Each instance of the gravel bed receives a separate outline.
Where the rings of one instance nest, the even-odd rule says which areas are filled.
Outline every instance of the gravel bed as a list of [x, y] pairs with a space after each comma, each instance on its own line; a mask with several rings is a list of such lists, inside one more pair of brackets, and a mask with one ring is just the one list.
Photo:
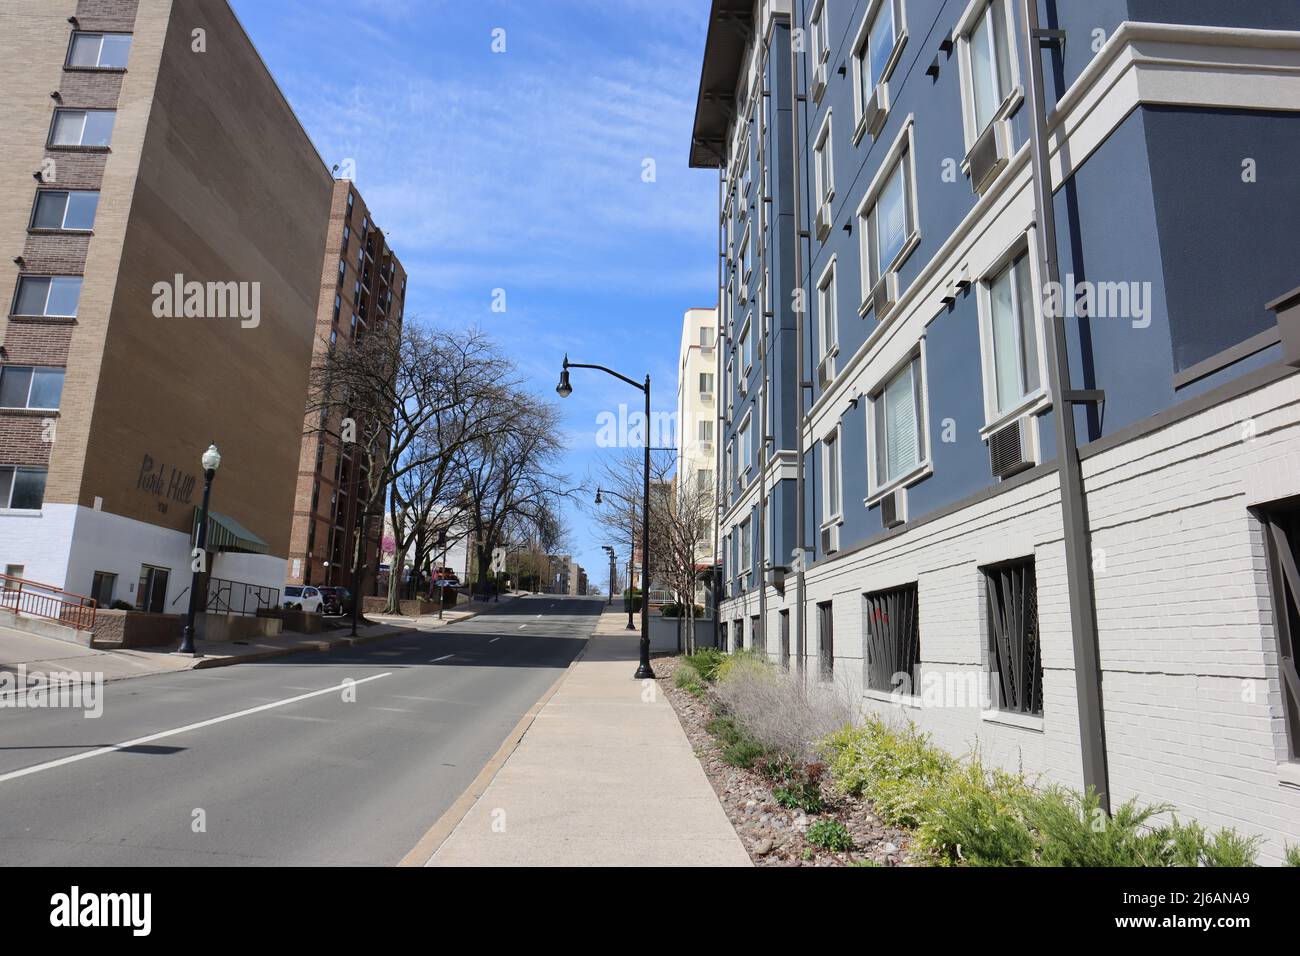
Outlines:
[[[734, 767], [722, 761], [721, 748], [704, 727], [713, 716], [709, 701], [673, 687], [673, 672], [681, 658], [664, 656], [653, 661], [660, 688], [669, 700], [723, 808], [755, 865], [772, 866], [838, 866], [861, 865], [897, 866], [906, 865], [907, 833], [883, 824], [865, 801], [838, 796], [822, 786], [827, 809], [815, 815], [781, 807], [774, 799], [769, 780], [757, 771]], [[822, 818], [839, 820], [853, 837], [854, 849], [847, 852], [833, 852], [809, 846], [804, 835], [809, 825]]]

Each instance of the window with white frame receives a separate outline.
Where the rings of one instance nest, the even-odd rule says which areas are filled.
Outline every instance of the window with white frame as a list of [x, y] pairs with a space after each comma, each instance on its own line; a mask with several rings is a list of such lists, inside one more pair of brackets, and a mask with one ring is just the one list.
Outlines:
[[920, 354], [913, 358], [872, 396], [874, 456], [874, 488], [884, 487], [916, 471], [926, 459], [923, 377]]
[[738, 478], [744, 475], [751, 469], [753, 462], [752, 427], [752, 416], [747, 414], [741, 425], [738, 433], [740, 474]]
[[901, 31], [901, 19], [902, 0], [877, 0], [873, 9], [869, 10], [853, 53], [854, 68], [857, 81], [857, 105], [859, 118], [877, 86], [886, 79]]
[[704, 493], [712, 492], [713, 488], [713, 473], [711, 469], [701, 469], [696, 472], [697, 484], [697, 492]]
[[712, 348], [714, 341], [714, 330], [708, 327], [701, 327], [699, 330], [699, 344], [702, 349]]
[[747, 225], [742, 236], [741, 243], [737, 251], [737, 269], [742, 286], [748, 282], [751, 273], [750, 252], [750, 231]]
[[823, 471], [824, 477], [823, 486], [824, 502], [823, 506], [824, 524], [828, 524], [842, 517], [840, 435], [838, 426], [824, 438], [822, 444]]
[[43, 190], [38, 192], [32, 218], [31, 228], [35, 230], [90, 231], [94, 226], [100, 193], [92, 190]]
[[728, 443], [725, 465], [724, 482], [734, 479], [739, 481], [739, 476], [736, 469], [736, 459], [735, 461], [736, 449], [735, 441], [734, 439]]
[[54, 410], [59, 409], [65, 374], [65, 369], [10, 365], [0, 366], [0, 408]]
[[1023, 252], [1001, 271], [987, 281], [987, 312], [985, 330], [987, 383], [989, 406], [995, 418], [1015, 411], [1027, 398], [1041, 389], [1041, 376], [1038, 325], [1029, 255]]
[[739, 576], [746, 586], [752, 581], [752, 519], [747, 518], [741, 523], [739, 532], [740, 540]]
[[111, 145], [112, 133], [116, 115], [114, 110], [77, 110], [57, 109], [54, 115], [49, 144], [58, 147], [87, 147], [106, 148]]
[[82, 285], [82, 278], [78, 276], [20, 276], [18, 283], [13, 315], [30, 316], [72, 318], [77, 316]]
[[825, 0], [817, 0], [813, 8], [810, 19], [809, 46], [813, 70], [819, 65], [828, 61], [830, 55], [829, 44], [829, 35]]
[[713, 440], [714, 428], [714, 423], [712, 419], [704, 418], [698, 422], [698, 437], [701, 442], [710, 442]]
[[969, 134], [972, 142], [988, 127], [1016, 86], [1015, 43], [1012, 33], [1013, 18], [1007, 0], [991, 0], [974, 19], [962, 38], [965, 49], [965, 70], [968, 81], [965, 97], [969, 116]]
[[131, 34], [107, 33], [74, 32], [70, 46], [66, 66], [77, 69], [125, 69], [128, 61], [132, 38]]
[[913, 186], [911, 176], [910, 149], [905, 147], [894, 161], [874, 198], [860, 214], [862, 252], [867, 283], [864, 293], [869, 294], [886, 272], [892, 269], [916, 229], [913, 201]]
[[752, 318], [747, 318], [744, 326], [740, 334], [739, 345], [739, 352], [741, 360], [740, 365], [743, 375], [747, 375], [751, 371], [753, 362], [752, 332]]
[[835, 262], [833, 258], [819, 282], [818, 293], [819, 338], [823, 358], [832, 354], [838, 345], [838, 324], [835, 267]]
[[829, 204], [834, 196], [831, 112], [828, 110], [815, 143], [814, 152], [814, 173], [816, 194], [819, 204]]
[[699, 375], [699, 390], [702, 395], [707, 395], [711, 397], [714, 390], [714, 374], [711, 372], [701, 372]]

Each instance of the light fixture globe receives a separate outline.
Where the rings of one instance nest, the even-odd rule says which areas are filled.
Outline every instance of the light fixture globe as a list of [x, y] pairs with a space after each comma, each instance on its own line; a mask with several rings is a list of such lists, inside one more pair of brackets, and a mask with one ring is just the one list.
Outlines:
[[563, 398], [569, 397], [572, 393], [572, 388], [569, 379], [569, 372], [566, 368], [561, 373], [559, 382], [556, 387], [556, 392]]
[[594, 500], [594, 504], [598, 505], [602, 505], [602, 498], [600, 490], [598, 489], [597, 493]]
[[211, 471], [215, 472], [219, 467], [221, 462], [221, 456], [215, 443], [210, 445], [206, 452], [202, 456], [201, 461], [204, 471]]

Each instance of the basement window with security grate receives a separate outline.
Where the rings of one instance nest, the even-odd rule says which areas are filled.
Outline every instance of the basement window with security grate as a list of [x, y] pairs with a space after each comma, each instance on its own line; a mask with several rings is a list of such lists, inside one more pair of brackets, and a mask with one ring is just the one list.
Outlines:
[[920, 662], [918, 585], [910, 584], [898, 588], [866, 594], [864, 612], [867, 652], [867, 686], [873, 690], [888, 692], [900, 690], [911, 696], [915, 687]]
[[1300, 642], [1300, 497], [1264, 506], [1258, 511], [1264, 533], [1276, 636], [1278, 643], [1278, 664], [1290, 760], [1300, 762], [1300, 672], [1297, 668], [1297, 646]]
[[989, 640], [989, 660], [998, 697], [994, 704], [998, 710], [1037, 716], [1043, 713], [1041, 644], [1037, 611], [1036, 581], [1033, 558], [1028, 558], [984, 568], [987, 600]]

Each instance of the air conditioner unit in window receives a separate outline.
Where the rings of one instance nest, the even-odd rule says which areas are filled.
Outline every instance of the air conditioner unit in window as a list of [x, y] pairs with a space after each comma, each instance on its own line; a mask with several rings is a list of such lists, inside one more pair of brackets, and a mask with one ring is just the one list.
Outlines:
[[748, 291], [746, 283], [742, 283], [739, 287], [738, 294], [738, 300], [741, 305], [747, 304], [748, 300]]
[[834, 358], [832, 354], [828, 354], [818, 364], [817, 376], [819, 388], [825, 390], [833, 379], [835, 374], [834, 365]]
[[976, 193], [982, 194], [1007, 164], [1010, 157], [1010, 123], [1004, 120], [994, 120], [984, 131], [976, 141], [966, 158], [972, 187]]
[[886, 121], [890, 107], [889, 100], [889, 92], [887, 83], [881, 82], [874, 88], [870, 97], [864, 105], [863, 120], [866, 129], [873, 138], [878, 136]]
[[882, 527], [887, 530], [904, 524], [906, 520], [904, 491], [900, 489], [893, 492], [880, 501]]
[[819, 240], [824, 240], [830, 233], [833, 226], [831, 209], [830, 204], [826, 202], [819, 203], [816, 215], [816, 235]]
[[882, 321], [898, 300], [898, 273], [890, 271], [883, 275], [871, 292], [871, 301], [874, 314], [877, 321]]
[[743, 396], [747, 395], [748, 387], [747, 378], [742, 375], [739, 379], [737, 385], [739, 395], [743, 397]]
[[713, 403], [714, 396], [712, 392], [702, 392], [700, 395], [700, 400], [701, 404], [710, 405]]
[[827, 87], [827, 65], [823, 62], [816, 67], [813, 74], [812, 89], [812, 96], [815, 101], [820, 101]]
[[1026, 441], [1027, 437], [1028, 419], [1020, 418], [993, 433], [988, 440], [992, 474], [999, 479], [1004, 479], [1033, 466]]
[[836, 553], [839, 549], [839, 526], [834, 524], [821, 529], [820, 538], [820, 549], [823, 556]]

